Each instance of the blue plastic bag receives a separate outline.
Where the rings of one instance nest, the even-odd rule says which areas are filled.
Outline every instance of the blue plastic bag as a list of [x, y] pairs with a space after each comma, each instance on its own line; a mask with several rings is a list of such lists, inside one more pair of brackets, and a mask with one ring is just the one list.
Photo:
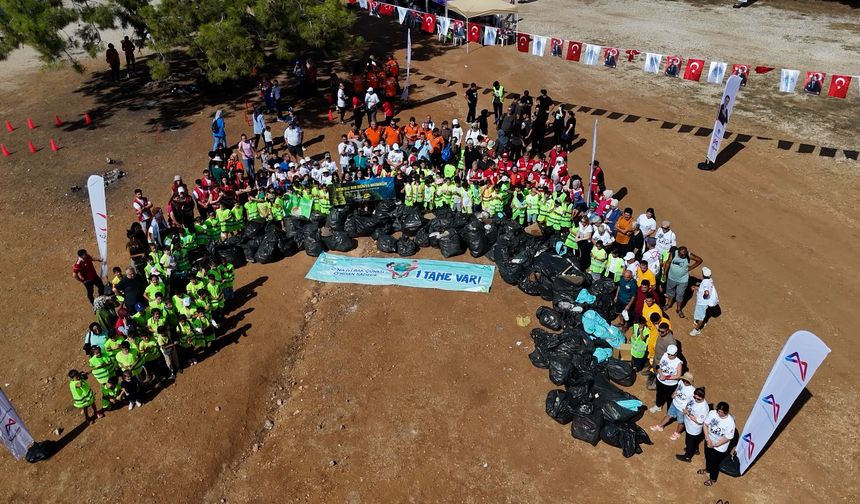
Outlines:
[[581, 289], [578, 294], [575, 302], [582, 304], [593, 304], [596, 300], [596, 296], [590, 293], [585, 289]]
[[612, 349], [608, 348], [604, 348], [596, 348], [593, 352], [594, 357], [596, 358], [598, 363], [604, 362], [612, 356]]

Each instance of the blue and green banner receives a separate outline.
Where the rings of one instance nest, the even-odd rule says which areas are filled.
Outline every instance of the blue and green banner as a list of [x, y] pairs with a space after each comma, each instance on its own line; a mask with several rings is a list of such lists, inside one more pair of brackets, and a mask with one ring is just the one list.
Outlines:
[[397, 257], [391, 258], [361, 258], [322, 253], [318, 258], [306, 276], [307, 279], [324, 282], [375, 285], [398, 285], [410, 287], [427, 288], [467, 292], [489, 292], [492, 284], [495, 269], [494, 265], [487, 265], [448, 261], [409, 259]]
[[336, 206], [344, 205], [355, 202], [359, 203], [392, 199], [396, 196], [395, 192], [394, 177], [380, 177], [333, 184], [330, 189], [330, 199], [331, 205]]

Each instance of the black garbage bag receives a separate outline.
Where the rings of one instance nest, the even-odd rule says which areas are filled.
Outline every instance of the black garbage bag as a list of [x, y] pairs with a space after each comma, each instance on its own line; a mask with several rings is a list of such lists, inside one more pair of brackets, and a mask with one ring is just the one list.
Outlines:
[[255, 242], [251, 241], [246, 243], [241, 246], [245, 259], [247, 263], [251, 263], [255, 262], [255, 255], [257, 250], [257, 246]]
[[336, 206], [331, 209], [327, 219], [327, 222], [330, 229], [334, 231], [343, 231], [346, 220], [349, 214], [349, 206]]
[[393, 226], [389, 223], [383, 223], [373, 231], [370, 236], [374, 241], [378, 240], [379, 236], [386, 234], [391, 234], [393, 231]]
[[454, 229], [449, 229], [448, 233], [439, 238], [439, 246], [442, 256], [446, 258], [462, 255], [465, 251], [463, 243], [458, 233]]
[[646, 407], [644, 405], [636, 410], [632, 410], [620, 405], [617, 401], [611, 400], [603, 403], [601, 409], [601, 411], [606, 421], [616, 423], [624, 423], [634, 421]]
[[[721, 462], [719, 466], [719, 470], [723, 473], [728, 475], [732, 477], [737, 477], [741, 476], [740, 467], [740, 461], [736, 453], [729, 453]], [[29, 457], [29, 451], [28, 454]]]
[[217, 254], [220, 259], [225, 259], [228, 263], [232, 264], [234, 268], [238, 268], [247, 264], [243, 249], [239, 246], [225, 246], [227, 245], [218, 247]]
[[29, 447], [24, 458], [30, 463], [34, 463], [49, 459], [57, 450], [57, 442], [52, 440], [44, 440], [46, 441], [35, 442]]
[[430, 246], [429, 231], [425, 228], [420, 228], [415, 234], [415, 242], [419, 247], [426, 248]]
[[325, 226], [326, 220], [326, 216], [320, 212], [314, 211], [309, 216], [310, 221], [317, 225], [317, 226], [321, 228]]
[[287, 237], [296, 238], [297, 242], [302, 242], [304, 238], [303, 230], [310, 222], [304, 218], [298, 217], [291, 217], [285, 220], [285, 232]]
[[568, 394], [564, 390], [554, 389], [547, 394], [545, 405], [545, 410], [547, 414], [557, 422], [563, 425], [572, 422], [574, 415], [574, 409]]
[[585, 441], [594, 446], [601, 440], [601, 430], [603, 426], [603, 418], [599, 410], [593, 410], [589, 413], [585, 414], [580, 408], [574, 410], [574, 416], [571, 422], [571, 433], [572, 437]]
[[579, 378], [574, 381], [570, 382], [566, 385], [566, 390], [572, 402], [577, 404], [586, 401], [590, 401], [590, 391], [593, 381], [589, 376], [584, 378]]
[[528, 356], [532, 364], [536, 367], [542, 369], [549, 369], [549, 357], [547, 356], [547, 352], [539, 348], [535, 348]]
[[313, 257], [317, 257], [325, 251], [324, 244], [318, 232], [315, 234], [310, 234], [305, 237], [303, 242], [305, 253], [309, 256]]
[[571, 364], [574, 370], [579, 374], [592, 373], [596, 365], [596, 358], [592, 354], [584, 353], [579, 353], [571, 357]]
[[377, 239], [377, 247], [379, 251], [386, 253], [397, 253], [397, 239], [390, 235], [386, 234], [380, 234]]
[[378, 202], [374, 214], [375, 216], [383, 220], [395, 219], [398, 206], [396, 200], [392, 199], [393, 200], [383, 200]]
[[653, 444], [649, 436], [645, 430], [637, 424], [633, 423], [628, 423], [627, 428], [631, 430], [634, 434], [634, 438], [638, 444], [652, 445]]
[[541, 324], [549, 329], [557, 331], [562, 328], [562, 317], [560, 313], [543, 305], [536, 310], [536, 316]]
[[243, 237], [241, 236], [235, 235], [226, 239], [223, 243], [224, 245], [233, 246], [239, 246], [241, 245], [243, 241]]
[[568, 378], [573, 367], [569, 356], [563, 354], [553, 353], [549, 355], [549, 379], [556, 385], [563, 385]]
[[278, 233], [278, 228], [270, 228], [271, 231], [267, 230], [255, 254], [254, 261], [263, 264], [274, 262], [280, 258], [280, 253], [278, 247], [278, 243], [279, 235], [283, 235], [283, 232]]
[[415, 241], [409, 238], [405, 237], [401, 237], [397, 242], [396, 250], [398, 255], [402, 257], [406, 257], [414, 255], [418, 252], [419, 248]]
[[350, 237], [354, 238], [362, 236], [370, 236], [374, 230], [382, 224], [378, 217], [371, 215], [361, 215], [353, 212], [346, 220], [344, 226], [344, 230], [348, 233]]
[[529, 333], [534, 342], [536, 348], [550, 349], [558, 345], [562, 340], [561, 334], [549, 332], [541, 328], [535, 328]]
[[574, 407], [574, 414], [581, 416], [588, 416], [592, 415], [594, 411], [594, 407], [592, 403], [588, 402], [581, 402]]
[[266, 228], [266, 221], [262, 219], [254, 219], [247, 222], [244, 229], [243, 235], [246, 240], [249, 240], [263, 234]]
[[484, 226], [484, 233], [487, 239], [490, 244], [497, 242], [498, 232], [498, 227], [494, 224], [488, 224]]
[[355, 249], [357, 246], [357, 241], [349, 236], [345, 231], [332, 230], [331, 234], [328, 236], [322, 237], [323, 242], [328, 250], [332, 250], [336, 251], [345, 252]]
[[603, 367], [607, 372], [609, 379], [619, 385], [627, 387], [632, 386], [635, 382], [636, 374], [631, 362], [623, 361], [613, 358], [609, 358], [603, 363]]
[[475, 229], [470, 229], [468, 224], [463, 230], [463, 237], [470, 252], [471, 256], [476, 258], [482, 256], [488, 252], [490, 248], [490, 244], [485, 235], [482, 227]]
[[410, 233], [416, 233], [423, 225], [423, 219], [417, 208], [413, 207], [404, 207], [400, 221], [400, 226], [402, 231]]
[[601, 429], [600, 436], [601, 440], [610, 445], [621, 448], [623, 456], [627, 458], [642, 452], [639, 441], [637, 443], [637, 436], [633, 429], [627, 425], [618, 425], [610, 423], [605, 423]]
[[520, 281], [524, 278], [527, 272], [528, 262], [522, 262], [517, 258], [509, 258], [503, 249], [494, 249], [496, 262], [500, 275], [505, 282], [511, 285], [518, 285]]
[[280, 253], [283, 257], [290, 257], [296, 254], [299, 250], [299, 244], [295, 240], [295, 239], [284, 236], [278, 240], [278, 249]]

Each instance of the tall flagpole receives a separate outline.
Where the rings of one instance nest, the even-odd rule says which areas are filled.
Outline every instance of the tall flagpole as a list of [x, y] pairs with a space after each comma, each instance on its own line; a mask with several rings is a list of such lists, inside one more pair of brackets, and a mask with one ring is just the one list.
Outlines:
[[587, 203], [590, 208], [592, 197], [592, 192], [591, 187], [594, 169], [594, 164], [596, 155], [597, 137], [597, 129], [598, 121], [599, 120], [595, 119], [593, 130], [593, 134], [592, 151], [591, 159], [588, 182], [588, 192]]

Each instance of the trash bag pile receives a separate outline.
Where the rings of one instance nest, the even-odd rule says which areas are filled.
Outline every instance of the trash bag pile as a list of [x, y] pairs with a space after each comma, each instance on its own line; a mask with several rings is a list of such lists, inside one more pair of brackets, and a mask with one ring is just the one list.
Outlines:
[[635, 423], [643, 415], [646, 408], [636, 397], [620, 389], [617, 385], [626, 387], [634, 384], [636, 376], [632, 363], [612, 358], [612, 350], [624, 342], [624, 336], [594, 309], [583, 310], [585, 304], [572, 303], [570, 307], [553, 308], [539, 307], [535, 314], [542, 325], [553, 332], [540, 328], [533, 329], [531, 335], [536, 349], [528, 356], [535, 367], [547, 369], [551, 383], [564, 388], [551, 390], [546, 397], [546, 413], [558, 423], [571, 425], [571, 436], [595, 445], [600, 441], [621, 448], [625, 458], [642, 452], [640, 444], [652, 444], [647, 433]]

